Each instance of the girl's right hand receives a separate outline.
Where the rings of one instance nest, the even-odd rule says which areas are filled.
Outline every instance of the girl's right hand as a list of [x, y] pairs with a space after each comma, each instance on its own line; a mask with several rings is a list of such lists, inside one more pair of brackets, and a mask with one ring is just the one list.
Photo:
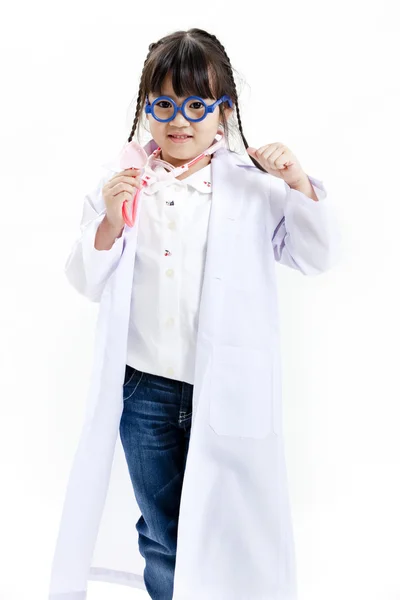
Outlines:
[[102, 192], [106, 207], [106, 214], [109, 224], [119, 232], [124, 228], [125, 224], [122, 211], [123, 201], [128, 200], [127, 207], [127, 213], [131, 215], [133, 199], [137, 189], [142, 189], [143, 185], [140, 178], [140, 169], [134, 169], [132, 168], [121, 171], [111, 178], [103, 187]]

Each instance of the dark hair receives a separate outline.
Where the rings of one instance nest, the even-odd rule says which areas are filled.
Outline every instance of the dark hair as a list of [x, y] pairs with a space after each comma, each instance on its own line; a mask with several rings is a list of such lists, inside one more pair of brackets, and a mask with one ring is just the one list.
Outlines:
[[[231, 63], [224, 47], [215, 36], [201, 29], [193, 28], [186, 31], [176, 31], [149, 45], [149, 51], [142, 72], [136, 106], [136, 110], [132, 128], [128, 141], [132, 140], [137, 127], [140, 128], [140, 117], [143, 113], [146, 95], [150, 93], [161, 95], [161, 87], [165, 77], [171, 72], [172, 84], [175, 94], [179, 97], [190, 95], [196, 95], [205, 98], [218, 98], [225, 94], [229, 95], [236, 110], [238, 128], [245, 147], [249, 146], [243, 132], [238, 103], [238, 96]], [[228, 140], [229, 127], [224, 111], [225, 102], [219, 105], [220, 117]], [[256, 160], [249, 156], [256, 167], [266, 172]]]

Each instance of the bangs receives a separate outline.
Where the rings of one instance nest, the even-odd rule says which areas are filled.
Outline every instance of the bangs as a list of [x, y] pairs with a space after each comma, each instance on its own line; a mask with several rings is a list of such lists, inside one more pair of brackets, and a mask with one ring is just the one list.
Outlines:
[[[149, 79], [147, 87], [148, 91], [157, 95], [161, 95], [161, 86], [166, 76], [170, 73], [173, 90], [177, 97], [182, 97], [194, 95], [204, 98], [216, 99], [222, 95], [218, 85], [213, 85], [216, 81], [215, 73], [207, 58], [204, 48], [200, 47], [195, 41], [185, 37], [178, 45], [174, 43], [171, 48], [167, 49], [163, 48], [163, 52], [159, 54]], [[210, 74], [212, 80], [210, 83]]]

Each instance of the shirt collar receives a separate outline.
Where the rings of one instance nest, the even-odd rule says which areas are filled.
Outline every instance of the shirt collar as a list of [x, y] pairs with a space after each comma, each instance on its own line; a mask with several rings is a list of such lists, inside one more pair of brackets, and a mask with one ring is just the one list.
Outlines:
[[202, 193], [210, 193], [212, 189], [211, 178], [211, 162], [208, 165], [190, 175], [182, 180], [178, 180], [179, 183], [190, 186]]
[[[173, 184], [183, 188], [189, 187], [198, 191], [201, 193], [209, 194], [212, 190], [211, 177], [211, 162], [208, 165], [181, 180], [174, 178], [162, 181], [158, 181], [148, 186], [143, 188], [143, 192], [148, 195], [154, 194], [165, 187]], [[162, 164], [154, 167], [154, 171], [163, 170]]]

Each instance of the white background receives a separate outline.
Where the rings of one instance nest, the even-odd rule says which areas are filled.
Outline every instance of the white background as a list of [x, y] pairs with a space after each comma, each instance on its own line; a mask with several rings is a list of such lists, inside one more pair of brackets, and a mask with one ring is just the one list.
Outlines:
[[[239, 76], [240, 104], [244, 132], [249, 144], [256, 147], [277, 141], [289, 146], [308, 174], [322, 180], [337, 206], [344, 240], [342, 264], [318, 277], [308, 277], [278, 264], [284, 379], [284, 429], [298, 564], [299, 600], [400, 600], [400, 494], [399, 275], [399, 120], [400, 90], [398, 62], [400, 28], [397, 1], [273, 2], [114, 2], [71, 0], [67, 3], [23, 1], [3, 8], [0, 40], [1, 64], [0, 370], [0, 600], [45, 600], [65, 488], [82, 423], [89, 378], [98, 306], [79, 296], [64, 277], [64, 264], [78, 234], [84, 195], [96, 186], [100, 165], [117, 154], [130, 133], [142, 67], [150, 43], [175, 30], [201, 27], [220, 37]], [[98, 582], [89, 582], [88, 600], [148, 598], [144, 592]]]

